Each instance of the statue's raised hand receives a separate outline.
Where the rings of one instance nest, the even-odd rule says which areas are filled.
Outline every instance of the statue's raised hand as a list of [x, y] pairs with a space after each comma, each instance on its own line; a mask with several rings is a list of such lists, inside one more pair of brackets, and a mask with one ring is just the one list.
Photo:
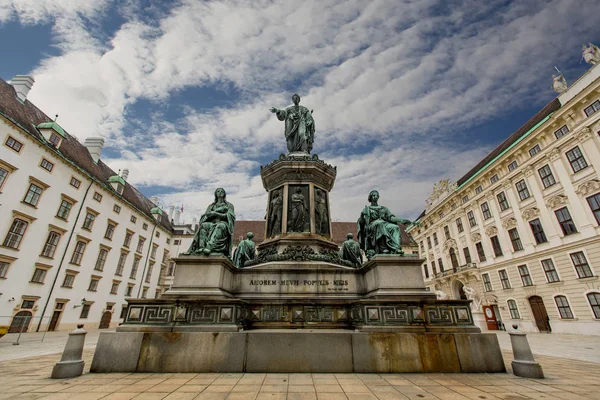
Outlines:
[[277, 108], [273, 107], [271, 107], [270, 110], [272, 113], [276, 113], [278, 111]]

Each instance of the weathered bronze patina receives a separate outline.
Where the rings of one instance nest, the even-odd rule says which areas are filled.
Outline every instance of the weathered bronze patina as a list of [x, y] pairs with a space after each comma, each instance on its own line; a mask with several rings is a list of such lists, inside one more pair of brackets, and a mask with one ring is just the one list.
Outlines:
[[310, 153], [313, 147], [315, 128], [315, 124], [312, 116], [312, 112], [305, 107], [299, 105], [301, 97], [297, 94], [293, 94], [292, 99], [294, 105], [282, 110], [272, 107], [270, 111], [276, 114], [278, 119], [285, 122], [285, 136], [287, 143], [288, 152], [292, 153], [299, 152]]
[[243, 268], [246, 261], [254, 259], [256, 254], [255, 249], [255, 245], [252, 239], [254, 236], [253, 232], [247, 232], [246, 239], [241, 241], [238, 246], [234, 252], [233, 257], [233, 261], [235, 265], [239, 268]]

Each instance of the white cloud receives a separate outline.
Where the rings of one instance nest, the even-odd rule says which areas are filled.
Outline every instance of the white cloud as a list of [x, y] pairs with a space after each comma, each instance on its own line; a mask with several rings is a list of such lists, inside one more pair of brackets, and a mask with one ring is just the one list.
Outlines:
[[[462, 130], [529, 104], [541, 105], [551, 98], [550, 86], [553, 65], [570, 64], [579, 57], [580, 44], [596, 33], [595, 6], [585, 1], [535, 1], [520, 3], [457, 1], [441, 4], [435, 1], [367, 1], [309, 0], [301, 2], [224, 0], [208, 2], [187, 0], [176, 3], [169, 12], [153, 11], [154, 20], [143, 17], [144, 7], [131, 0], [121, 12], [127, 20], [108, 41], [101, 29], [101, 19], [111, 5], [108, 1], [14, 1], [0, 8], [0, 22], [16, 17], [24, 24], [51, 23], [61, 55], [44, 59], [34, 71], [36, 82], [29, 98], [49, 114], [59, 113], [62, 126], [81, 139], [95, 134], [109, 138], [107, 145], [121, 154], [120, 158], [107, 160], [115, 169], [129, 167], [133, 184], [164, 186], [164, 202], [184, 202], [199, 213], [208, 203], [215, 187], [224, 186], [236, 201], [238, 213], [262, 219], [266, 201], [258, 173], [259, 160], [276, 157], [285, 150], [281, 123], [268, 112], [269, 107], [290, 104], [291, 89], [303, 95], [302, 103], [314, 111], [317, 129], [315, 152], [338, 167], [339, 174], [332, 198], [334, 218], [353, 220], [372, 186], [382, 188], [382, 201], [403, 216], [413, 217], [421, 209], [433, 183], [444, 177], [458, 178], [491, 149], [486, 144], [474, 144], [470, 150], [460, 146]], [[181, 103], [185, 116], [179, 120], [164, 120], [160, 108], [181, 89], [231, 86], [240, 94], [235, 103], [206, 110], [194, 110]], [[149, 121], [128, 113], [130, 106], [143, 99], [156, 103]]]

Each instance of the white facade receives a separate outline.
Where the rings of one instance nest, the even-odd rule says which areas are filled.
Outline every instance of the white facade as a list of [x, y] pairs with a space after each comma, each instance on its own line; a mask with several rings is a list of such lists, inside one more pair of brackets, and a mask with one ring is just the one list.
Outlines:
[[421, 256], [426, 259], [423, 271], [427, 285], [441, 297], [474, 299], [472, 307], [478, 316], [482, 327], [493, 327], [486, 324], [482, 310], [492, 314], [506, 326], [516, 324], [526, 331], [545, 331], [600, 335], [600, 169], [600, 66], [596, 65], [588, 71], [554, 102], [545, 107], [547, 116], [538, 115], [530, 120], [533, 126], [508, 139], [485, 160], [479, 168], [471, 171], [455, 184], [445, 181], [436, 186], [418, 226], [409, 231], [420, 246]]

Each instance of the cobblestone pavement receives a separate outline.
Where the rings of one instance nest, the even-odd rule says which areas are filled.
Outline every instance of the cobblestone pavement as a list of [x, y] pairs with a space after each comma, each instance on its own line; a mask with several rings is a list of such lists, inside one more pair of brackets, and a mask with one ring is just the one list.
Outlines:
[[[48, 378], [54, 365], [61, 357], [57, 354], [0, 362], [0, 399], [66, 399], [70, 400], [119, 399], [152, 399], [248, 400], [394, 400], [398, 399], [437, 400], [460, 400], [464, 399], [485, 400], [501, 399], [512, 400], [538, 399], [553, 400], [600, 399], [600, 364], [596, 363], [545, 356], [536, 357], [544, 369], [547, 379], [540, 380], [519, 378], [510, 373], [488, 374], [220, 374], [161, 374], [139, 373], [88, 374], [94, 350], [88, 348], [84, 353], [86, 372], [83, 376], [74, 379], [52, 380]], [[504, 351], [504, 358], [509, 368], [512, 357], [509, 351]]]
[[[537, 355], [543, 355], [591, 362], [600, 363], [600, 336], [565, 334], [528, 333], [527, 338], [533, 353]], [[504, 350], [512, 350], [510, 342], [510, 338], [507, 332], [497, 332], [500, 346]]]

